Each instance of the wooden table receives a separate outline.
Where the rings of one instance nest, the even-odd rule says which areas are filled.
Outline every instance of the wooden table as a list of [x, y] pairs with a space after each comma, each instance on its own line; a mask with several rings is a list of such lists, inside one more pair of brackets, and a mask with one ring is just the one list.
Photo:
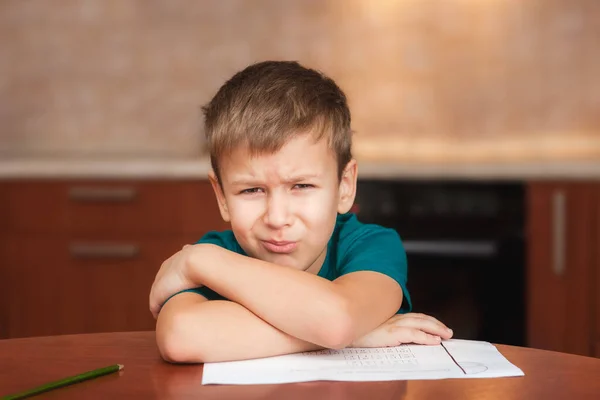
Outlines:
[[50, 399], [186, 399], [325, 399], [510, 399], [600, 399], [600, 359], [532, 349], [498, 345], [499, 350], [513, 363], [524, 371], [525, 377], [482, 379], [462, 379], [427, 381], [357, 382], [315, 382], [295, 384], [241, 386], [201, 385], [202, 365], [172, 365], [162, 361], [156, 349], [154, 332], [130, 332], [0, 340], [0, 396], [30, 388], [46, 382], [117, 363], [126, 365], [123, 371], [42, 394], [33, 398]]

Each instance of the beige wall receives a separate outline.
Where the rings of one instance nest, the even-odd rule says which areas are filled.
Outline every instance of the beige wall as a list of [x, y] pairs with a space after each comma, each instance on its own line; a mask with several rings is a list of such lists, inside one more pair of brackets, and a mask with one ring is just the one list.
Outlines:
[[0, 13], [0, 154], [193, 156], [201, 152], [200, 107], [231, 74], [252, 62], [265, 59], [295, 59], [324, 71], [336, 79], [350, 97], [359, 157], [380, 157], [407, 160], [600, 157], [600, 52], [596, 43], [600, 36], [600, 0], [392, 0], [370, 1], [266, 0], [256, 1], [234, 0], [1, 0]]

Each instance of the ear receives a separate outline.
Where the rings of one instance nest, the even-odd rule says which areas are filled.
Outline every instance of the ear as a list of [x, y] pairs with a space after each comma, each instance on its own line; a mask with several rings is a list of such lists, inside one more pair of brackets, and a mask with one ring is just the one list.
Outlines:
[[216, 197], [220, 212], [222, 217], [225, 222], [230, 222], [230, 217], [225, 196], [224, 195], [222, 188], [214, 172], [215, 171], [210, 170], [208, 174], [209, 180], [211, 184]]
[[352, 207], [356, 195], [357, 177], [358, 168], [356, 160], [352, 159], [346, 166], [342, 174], [339, 187], [338, 213], [343, 214], [348, 212]]

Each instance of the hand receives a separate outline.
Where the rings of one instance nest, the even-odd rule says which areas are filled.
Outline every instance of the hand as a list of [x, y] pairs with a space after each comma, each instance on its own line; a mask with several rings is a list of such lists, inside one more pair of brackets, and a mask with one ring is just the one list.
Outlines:
[[408, 313], [406, 314], [396, 314], [387, 321], [369, 333], [353, 342], [350, 347], [386, 347], [397, 346], [401, 344], [408, 343], [431, 345], [439, 344], [442, 339], [451, 339], [453, 332], [439, 321], [433, 317], [424, 314], [414, 313]]
[[149, 305], [152, 316], [156, 319], [163, 304], [169, 297], [183, 290], [201, 286], [191, 278], [192, 274], [193, 264], [192, 258], [197, 256], [197, 254], [200, 250], [202, 245], [185, 245], [181, 250], [163, 262], [156, 276], [151, 289], [149, 299]]

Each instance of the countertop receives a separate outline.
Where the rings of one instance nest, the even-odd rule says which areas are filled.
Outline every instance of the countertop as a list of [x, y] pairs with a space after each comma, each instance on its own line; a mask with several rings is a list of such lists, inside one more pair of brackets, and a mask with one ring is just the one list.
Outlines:
[[[197, 179], [205, 179], [210, 169], [210, 164], [208, 158], [171, 159], [129, 158], [125, 159], [41, 158], [0, 158], [0, 180], [43, 179], [170, 179], [174, 180]], [[472, 163], [410, 163], [363, 161], [358, 160], [360, 179], [406, 179], [479, 180], [600, 180], [600, 161], [504, 162], [486, 163], [482, 162]]]

